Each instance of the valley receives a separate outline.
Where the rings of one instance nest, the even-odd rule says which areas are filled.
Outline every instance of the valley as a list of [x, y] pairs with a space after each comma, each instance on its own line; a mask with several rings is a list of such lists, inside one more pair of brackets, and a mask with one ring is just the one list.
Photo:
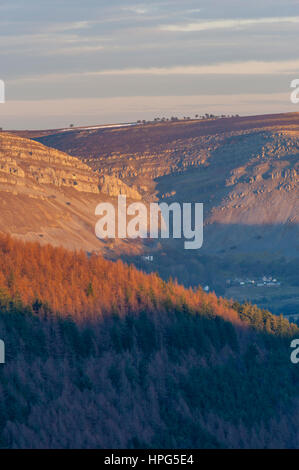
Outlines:
[[[20, 229], [20, 234], [27, 239], [39, 239], [73, 248], [104, 252], [109, 259], [122, 259], [147, 271], [158, 271], [166, 280], [171, 276], [187, 286], [207, 285], [219, 295], [228, 296], [235, 295], [240, 300], [254, 300], [259, 305], [287, 315], [298, 313], [298, 300], [296, 292], [298, 286], [299, 234], [298, 172], [299, 160], [299, 113], [292, 114], [168, 122], [119, 127], [92, 126], [88, 128], [73, 128], [64, 133], [60, 130], [11, 132], [15, 139], [29, 138], [36, 150], [50, 148], [69, 156], [71, 164], [80, 171], [79, 188], [74, 187], [74, 176], [50, 181], [48, 175], [35, 183], [56, 193], [38, 196], [38, 207], [31, 212], [34, 220]], [[204, 243], [201, 249], [191, 254], [184, 250], [182, 240], [118, 240], [98, 241], [94, 235], [94, 210], [96, 202], [109, 201], [115, 202], [118, 194], [125, 194], [133, 201], [156, 202], [202, 202], [204, 206]], [[274, 296], [248, 295], [245, 291], [235, 292], [228, 288], [226, 280], [237, 277], [265, 276], [270, 274], [281, 279], [281, 286]], [[42, 208], [48, 214], [46, 228], [38, 231], [35, 215]], [[26, 201], [29, 192], [36, 196], [37, 188], [22, 186], [22, 201]], [[13, 191], [3, 192], [2, 204], [16, 192], [15, 185]], [[7, 215], [8, 225], [10, 233], [18, 233]], [[34, 181], [32, 165], [27, 166], [31, 171], [29, 180]], [[22, 179], [10, 170], [10, 178]], [[147, 262], [143, 256], [153, 256], [153, 262]], [[14, 195], [13, 201], [18, 204], [19, 193]], [[59, 215], [50, 221], [54, 209]]]

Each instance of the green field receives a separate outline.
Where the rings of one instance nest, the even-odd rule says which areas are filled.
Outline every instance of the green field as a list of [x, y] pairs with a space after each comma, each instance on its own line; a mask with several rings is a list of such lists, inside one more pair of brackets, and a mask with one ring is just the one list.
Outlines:
[[248, 301], [259, 306], [261, 308], [270, 309], [274, 314], [282, 313], [288, 315], [293, 314], [291, 315], [299, 314], [299, 291], [297, 287], [293, 286], [267, 287], [253, 287], [244, 285], [246, 286], [233, 286], [225, 290], [225, 297], [233, 298], [241, 302]]

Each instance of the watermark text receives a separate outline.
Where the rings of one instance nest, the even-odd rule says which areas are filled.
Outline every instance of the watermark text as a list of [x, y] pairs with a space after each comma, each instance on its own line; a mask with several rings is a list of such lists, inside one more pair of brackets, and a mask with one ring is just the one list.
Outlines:
[[96, 224], [95, 231], [97, 237], [101, 239], [112, 238], [149, 238], [154, 239], [161, 238], [166, 239], [171, 238], [178, 239], [185, 238], [184, 249], [198, 249], [202, 247], [203, 241], [203, 203], [185, 203], [181, 204], [174, 202], [168, 205], [167, 203], [150, 203], [148, 208], [143, 202], [135, 202], [127, 206], [126, 195], [119, 195], [116, 209], [112, 203], [101, 203], [96, 207], [95, 214], [101, 217]]
[[5, 103], [5, 85], [3, 80], [0, 80], [0, 103]]

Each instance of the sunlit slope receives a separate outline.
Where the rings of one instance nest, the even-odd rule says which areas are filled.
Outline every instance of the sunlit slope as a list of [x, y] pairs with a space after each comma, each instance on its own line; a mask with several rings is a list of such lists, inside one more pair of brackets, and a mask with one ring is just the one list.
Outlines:
[[99, 200], [98, 178], [93, 171], [79, 160], [57, 150], [48, 148], [39, 143], [2, 132], [0, 136], [0, 231], [7, 232], [29, 240], [38, 240], [42, 242], [50, 242], [54, 245], [63, 245], [71, 248], [100, 249], [100, 243], [94, 235], [94, 209]]

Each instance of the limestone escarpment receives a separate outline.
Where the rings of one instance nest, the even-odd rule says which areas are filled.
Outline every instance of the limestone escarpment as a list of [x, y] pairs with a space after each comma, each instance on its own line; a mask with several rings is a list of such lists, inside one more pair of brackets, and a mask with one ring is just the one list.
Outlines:
[[18, 186], [45, 185], [53, 185], [59, 188], [64, 187], [73, 188], [80, 192], [95, 193], [99, 193], [98, 182], [98, 176], [86, 165], [79, 160], [64, 153], [44, 146], [35, 142], [5, 133], [0, 133], [0, 183], [5, 184]]
[[110, 196], [113, 197], [113, 196], [124, 195], [131, 199], [140, 200], [142, 198], [136, 188], [129, 186], [119, 179], [117, 177], [108, 175], [104, 175], [100, 177], [100, 186], [101, 192]]
[[[225, 186], [234, 185], [239, 178], [258, 181], [261, 177], [259, 168], [254, 169], [244, 165], [254, 157], [259, 166], [263, 161], [277, 160], [297, 152], [297, 144], [299, 132], [299, 113], [285, 115], [257, 116], [229, 119], [166, 123], [119, 129], [75, 129], [70, 132], [51, 132], [36, 139], [42, 143], [77, 156], [102, 176], [113, 176], [135, 189], [144, 197], [154, 190], [153, 180], [169, 175], [183, 174], [187, 171], [205, 170], [209, 165], [226, 177]], [[280, 170], [294, 170], [290, 161], [290, 167], [283, 169], [273, 166], [273, 179]], [[282, 172], [285, 187], [289, 180], [288, 173]]]
[[[110, 194], [116, 196], [120, 193], [125, 194], [132, 199], [140, 199], [140, 195], [133, 189], [113, 177], [101, 182], [104, 192], [99, 191], [100, 181], [99, 174], [78, 159], [61, 152], [25, 138], [2, 132], [0, 136], [0, 232], [6, 232], [25, 240], [36, 241], [43, 243], [48, 243], [58, 246], [62, 245], [70, 249], [83, 249], [90, 252], [95, 251], [104, 251], [107, 245], [95, 236], [95, 225], [97, 221], [95, 209], [100, 202], [109, 200]], [[131, 247], [124, 246], [125, 251]], [[135, 242], [134, 250], [138, 248]]]
[[[203, 202], [205, 209], [205, 224], [211, 226], [229, 226], [246, 225], [251, 228], [243, 235], [237, 236], [246, 244], [254, 226], [258, 232], [263, 231], [266, 226], [273, 225], [276, 232], [279, 225], [293, 228], [299, 222], [298, 191], [299, 135], [299, 112], [290, 115], [257, 116], [201, 122], [184, 122], [139, 126], [123, 129], [104, 129], [89, 130], [75, 129], [69, 132], [50, 131], [37, 140], [45, 144], [78, 156], [84, 162], [99, 174], [101, 192], [112, 197], [123, 193], [133, 198], [151, 200], [155, 197], [165, 201], [170, 200], [180, 202], [192, 201]], [[263, 234], [257, 233], [254, 246], [261, 244], [260, 239]], [[220, 239], [221, 243], [238, 230], [234, 228], [227, 237]], [[232, 242], [231, 246], [242, 246]], [[296, 245], [290, 250], [296, 252]], [[271, 236], [267, 248], [271, 246]]]

